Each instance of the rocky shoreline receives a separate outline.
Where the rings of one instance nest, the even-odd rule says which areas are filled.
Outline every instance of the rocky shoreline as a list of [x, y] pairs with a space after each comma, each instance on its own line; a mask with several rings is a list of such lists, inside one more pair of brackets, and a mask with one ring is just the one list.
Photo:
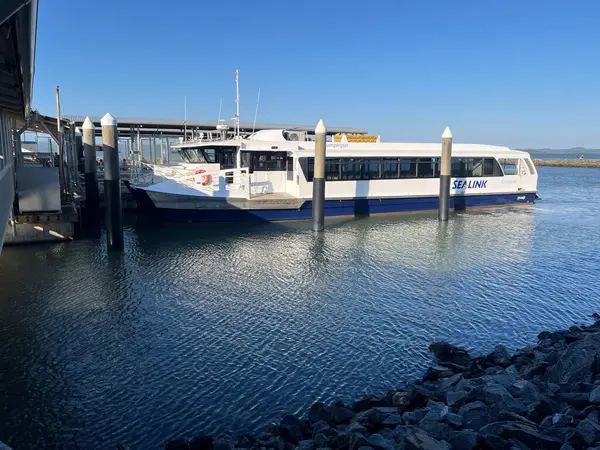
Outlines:
[[165, 442], [165, 450], [230, 450], [234, 448], [288, 450], [344, 449], [359, 450], [411, 450], [530, 449], [571, 450], [600, 448], [600, 316], [594, 315], [595, 324], [574, 326], [562, 331], [544, 331], [538, 335], [538, 343], [511, 354], [500, 344], [487, 356], [472, 356], [465, 350], [444, 342], [437, 342], [430, 345], [436, 364], [428, 369], [423, 377], [401, 389], [362, 398], [350, 405], [314, 403], [304, 419], [288, 415], [267, 431], [256, 435], [244, 434], [235, 441], [204, 436]]
[[535, 158], [534, 156], [533, 161], [536, 166], [568, 167], [595, 168], [600, 168], [600, 159], [586, 159], [572, 158], [568, 159], [564, 158]]

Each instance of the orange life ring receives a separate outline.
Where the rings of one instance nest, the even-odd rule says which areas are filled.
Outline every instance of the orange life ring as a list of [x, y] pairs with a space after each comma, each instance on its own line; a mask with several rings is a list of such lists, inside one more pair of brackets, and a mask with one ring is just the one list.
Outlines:
[[206, 170], [202, 169], [199, 169], [195, 171], [195, 175], [202, 174], [203, 174], [201, 178], [199, 179], [201, 179], [200, 183], [204, 186], [208, 185], [211, 181], [212, 179], [211, 175], [207, 174], [206, 175]]

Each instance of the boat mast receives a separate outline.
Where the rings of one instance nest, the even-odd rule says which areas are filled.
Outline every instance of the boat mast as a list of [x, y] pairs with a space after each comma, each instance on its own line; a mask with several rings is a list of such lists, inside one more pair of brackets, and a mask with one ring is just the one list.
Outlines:
[[253, 125], [252, 133], [254, 133], [255, 129], [259, 104], [260, 98], [260, 87], [258, 90], [257, 102], [256, 105], [254, 118]]
[[239, 69], [236, 68], [235, 74], [236, 88], [236, 101], [236, 131], [235, 129], [237, 139], [239, 139], [240, 133], [240, 108], [239, 87]]
[[183, 141], [185, 142], [187, 139], [187, 98], [185, 95], [184, 100], [184, 136]]

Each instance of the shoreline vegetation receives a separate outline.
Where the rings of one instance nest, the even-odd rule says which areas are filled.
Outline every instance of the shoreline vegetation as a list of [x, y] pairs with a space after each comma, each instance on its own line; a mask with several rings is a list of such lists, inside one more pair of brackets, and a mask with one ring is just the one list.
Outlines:
[[535, 155], [531, 155], [534, 163], [537, 166], [567, 167], [594, 168], [600, 168], [600, 159], [586, 159], [572, 158], [568, 159], [564, 158], [535, 158]]
[[263, 433], [241, 435], [236, 440], [199, 436], [189, 439], [177, 439], [165, 442], [164, 448], [168, 450], [230, 450], [234, 448], [288, 450], [344, 449], [363, 450], [531, 449], [571, 450], [600, 448], [600, 315], [594, 313], [595, 324], [571, 326], [568, 330], [540, 332], [537, 343], [511, 353], [501, 344], [487, 356], [471, 356], [466, 350], [444, 342], [437, 342], [428, 346], [436, 362], [421, 378], [401, 389], [391, 390], [380, 395], [363, 397], [351, 404], [337, 403], [329, 405], [319, 402], [312, 405], [306, 417], [287, 415]]

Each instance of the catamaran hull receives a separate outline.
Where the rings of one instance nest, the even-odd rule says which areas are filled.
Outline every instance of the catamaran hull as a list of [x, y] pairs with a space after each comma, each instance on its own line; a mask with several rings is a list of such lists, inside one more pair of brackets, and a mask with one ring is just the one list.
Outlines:
[[[288, 207], [250, 209], [244, 206], [236, 207], [225, 201], [212, 200], [201, 203], [199, 207], [193, 208], [186, 207], [185, 203], [173, 198], [172, 207], [163, 200], [158, 207], [144, 189], [129, 187], [142, 209], [166, 221], [209, 222], [283, 221], [296, 220], [304, 220], [312, 218], [312, 200], [297, 200]], [[439, 203], [439, 197], [427, 197], [375, 198], [338, 199], [325, 201], [325, 217], [364, 216], [382, 214], [389, 214], [434, 211], [438, 209]], [[477, 195], [450, 196], [450, 208], [458, 211], [497, 206], [533, 203], [536, 197], [536, 192], [524, 193], [513, 193]]]

